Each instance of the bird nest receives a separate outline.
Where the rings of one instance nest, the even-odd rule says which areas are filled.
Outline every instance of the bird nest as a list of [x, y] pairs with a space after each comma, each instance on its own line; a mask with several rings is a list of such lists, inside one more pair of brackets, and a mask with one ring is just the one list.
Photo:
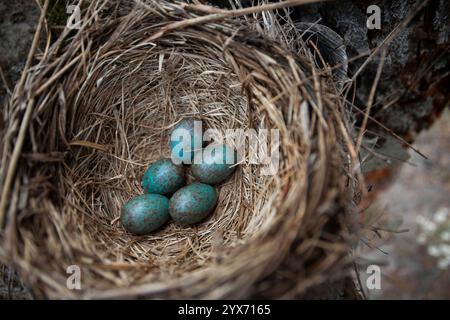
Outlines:
[[[310, 49], [292, 50], [292, 42], [298, 47], [300, 38], [287, 38], [277, 23], [269, 26], [258, 19], [261, 7], [227, 11], [204, 6], [155, 1], [130, 5], [127, 1], [95, 1], [83, 9], [83, 22], [79, 30], [64, 30], [58, 40], [34, 56], [37, 63], [26, 71], [22, 87], [18, 86], [6, 109], [1, 172], [3, 192], [9, 200], [2, 205], [1, 260], [14, 265], [37, 297], [62, 298], [290, 298], [303, 296], [308, 289], [346, 274], [350, 237], [347, 232], [352, 217], [356, 180], [351, 173], [351, 127], [347, 119], [344, 102], [335, 86], [329, 70], [317, 68]], [[275, 132], [280, 139], [268, 149], [280, 153], [276, 163], [256, 163], [249, 158], [250, 148], [244, 149], [243, 157], [232, 177], [218, 187], [218, 204], [212, 216], [192, 228], [169, 224], [157, 232], [142, 236], [135, 236], [125, 231], [119, 220], [121, 205], [142, 192], [140, 182], [143, 172], [151, 162], [169, 154], [168, 142], [170, 131], [177, 122], [186, 117], [200, 118], [205, 126], [223, 132], [233, 129]], [[80, 290], [71, 290], [67, 282], [72, 265], [81, 269]]]

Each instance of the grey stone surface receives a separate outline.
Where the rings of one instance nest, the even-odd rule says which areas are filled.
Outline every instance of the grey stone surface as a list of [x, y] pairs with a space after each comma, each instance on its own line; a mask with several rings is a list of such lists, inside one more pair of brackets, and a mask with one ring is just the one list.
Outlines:
[[[389, 45], [382, 75], [379, 83], [372, 115], [380, 119], [390, 128], [402, 135], [407, 135], [412, 131], [418, 131], [427, 127], [430, 122], [428, 118], [443, 107], [438, 94], [429, 92], [431, 86], [436, 86], [440, 94], [449, 97], [449, 75], [447, 74], [450, 69], [449, 39], [450, 33], [450, 2], [443, 0], [431, 0], [425, 8], [417, 14], [410, 24], [399, 33]], [[424, 1], [406, 0], [381, 0], [375, 1], [367, 0], [355, 1], [343, 0], [316, 4], [296, 8], [294, 14], [298, 20], [310, 21], [314, 20], [330, 27], [343, 37], [347, 48], [347, 53], [350, 59], [375, 48], [380, 45], [397, 26], [414, 12], [416, 6]], [[357, 80], [357, 104], [364, 109], [379, 63], [378, 57], [365, 70]], [[367, 7], [373, 3], [381, 8], [381, 30], [368, 30], [366, 26]], [[364, 63], [364, 58], [350, 63], [349, 77]], [[381, 108], [396, 98], [400, 99], [386, 109]]]
[[[8, 0], [6, 1], [0, 1], [0, 65], [7, 79], [10, 89], [12, 89], [13, 85], [19, 78], [32, 41], [39, 15], [39, 11], [34, 1], [26, 0]], [[0, 106], [4, 101], [6, 93], [7, 93], [4, 82], [0, 79]]]

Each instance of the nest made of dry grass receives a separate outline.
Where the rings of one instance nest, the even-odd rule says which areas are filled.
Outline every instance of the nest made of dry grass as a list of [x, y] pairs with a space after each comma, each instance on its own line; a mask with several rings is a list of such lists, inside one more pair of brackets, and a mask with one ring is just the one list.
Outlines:
[[[3, 212], [0, 259], [16, 266], [37, 297], [62, 298], [113, 298], [124, 297], [165, 298], [295, 298], [313, 286], [340, 276], [348, 263], [349, 237], [347, 233], [356, 184], [351, 172], [351, 127], [347, 120], [344, 104], [327, 71], [315, 69], [309, 50], [293, 52], [280, 26], [260, 23], [257, 15], [242, 18], [211, 7], [177, 4], [164, 1], [131, 2], [110, 0], [94, 2], [83, 10], [85, 24], [76, 32], [66, 30], [56, 42], [35, 56], [37, 63], [27, 71], [23, 87], [18, 86], [5, 112], [6, 127], [2, 142], [1, 182], [8, 201]], [[148, 163], [168, 154], [168, 134], [175, 123], [188, 115], [201, 118], [206, 127], [221, 129], [278, 129], [280, 133], [280, 159], [278, 175], [261, 176], [261, 167], [252, 164], [245, 158], [229, 181], [219, 186], [219, 202], [213, 216], [196, 227], [190, 228], [170, 224], [154, 234], [137, 237], [125, 232], [118, 221], [121, 204], [141, 192], [140, 178]], [[76, 264], [82, 269], [81, 290], [68, 290], [66, 268]], [[24, 142], [17, 158], [14, 153], [21, 138]]]

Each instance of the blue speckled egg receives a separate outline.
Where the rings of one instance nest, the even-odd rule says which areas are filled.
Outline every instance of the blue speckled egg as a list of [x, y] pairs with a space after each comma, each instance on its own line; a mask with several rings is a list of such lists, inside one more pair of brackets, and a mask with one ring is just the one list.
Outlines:
[[149, 233], [161, 227], [169, 218], [169, 200], [167, 197], [157, 194], [145, 194], [136, 197], [127, 202], [122, 208], [121, 215], [121, 221], [124, 228], [130, 232], [137, 235], [141, 235]]
[[142, 181], [142, 186], [145, 192], [146, 193], [150, 193], [166, 195], [170, 195], [182, 187], [186, 184], [186, 179], [185, 170], [183, 166], [174, 164], [170, 159], [160, 159], [150, 165], [144, 174]]
[[199, 182], [210, 184], [218, 184], [231, 176], [235, 169], [237, 161], [237, 153], [234, 148], [224, 144], [218, 144], [216, 145], [211, 145], [203, 150], [201, 162], [196, 158], [194, 163], [191, 167], [192, 174]]
[[200, 183], [194, 183], [182, 188], [173, 195], [169, 202], [169, 213], [172, 219], [179, 224], [185, 226], [194, 224], [200, 222], [214, 210], [217, 202], [217, 194], [215, 188], [209, 185]]
[[174, 163], [179, 164], [183, 163], [186, 164], [191, 164], [194, 158], [195, 151], [201, 150], [203, 143], [202, 121], [194, 118], [187, 118], [182, 120], [178, 123], [174, 127], [171, 133], [170, 140], [170, 144], [171, 158]]

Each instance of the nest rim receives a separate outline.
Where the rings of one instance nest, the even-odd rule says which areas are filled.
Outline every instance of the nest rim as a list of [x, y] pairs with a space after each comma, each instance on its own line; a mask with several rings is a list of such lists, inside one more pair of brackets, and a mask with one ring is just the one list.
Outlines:
[[[28, 194], [31, 205], [37, 211], [44, 209], [50, 217], [31, 222], [32, 228], [26, 218], [19, 219], [17, 237], [12, 244], [6, 236], [1, 240], [13, 245], [11, 252], [19, 253], [13, 260], [32, 283], [41, 282], [45, 283], [44, 296], [56, 297], [111, 298], [123, 297], [170, 298], [238, 298], [260, 293], [267, 284], [267, 278], [283, 265], [290, 255], [300, 259], [316, 255], [324, 227], [335, 214], [346, 207], [344, 199], [349, 200], [348, 189], [342, 176], [342, 161], [337, 142], [344, 139], [337, 127], [343, 121], [333, 109], [339, 101], [333, 93], [319, 91], [327, 98], [320, 102], [322, 110], [317, 110], [318, 102], [313, 90], [297, 85], [298, 80], [308, 81], [313, 89], [316, 80], [325, 91], [325, 82], [317, 77], [308, 57], [295, 54], [275, 41], [249, 30], [241, 34], [234, 32], [235, 21], [226, 21], [222, 23], [205, 24], [164, 33], [152, 41], [161, 47], [169, 39], [171, 44], [160, 52], [152, 53], [152, 70], [161, 69], [161, 55], [169, 55], [174, 43], [192, 50], [204, 45], [213, 58], [206, 56], [207, 63], [201, 69], [194, 57], [189, 63], [204, 73], [219, 61], [228, 68], [228, 73], [220, 76], [241, 83], [241, 88], [236, 87], [237, 105], [227, 116], [233, 115], [231, 123], [237, 124], [258, 120], [280, 130], [283, 157], [280, 175], [266, 181], [266, 186], [272, 186], [275, 200], [265, 202], [267, 212], [275, 212], [260, 221], [252, 214], [243, 229], [254, 223], [254, 229], [247, 238], [235, 238], [236, 242], [229, 244], [230, 251], [224, 256], [209, 260], [209, 266], [205, 267], [199, 258], [199, 265], [191, 270], [181, 270], [184, 276], [158, 281], [141, 276], [138, 282], [132, 272], [124, 276], [130, 266], [122, 265], [123, 257], [118, 258], [117, 270], [109, 270], [98, 266], [98, 261], [111, 262], [111, 257], [91, 259], [92, 252], [77, 260], [83, 246], [73, 248], [69, 240], [72, 235], [63, 227], [75, 222], [76, 212], [68, 217], [57, 212], [70, 212], [69, 208], [58, 204], [69, 196], [73, 182], [56, 184], [68, 193], [54, 200], [54, 194], [49, 193], [47, 198]], [[118, 78], [101, 72], [109, 60], [102, 61], [101, 57], [111, 55], [115, 63], [128, 54], [131, 60], [145, 48], [146, 40], [140, 42], [137, 34], [130, 36], [128, 49], [117, 30], [124, 34], [139, 26], [132, 18], [141, 22], [155, 20], [154, 12], [141, 9], [123, 17], [108, 41], [98, 46], [95, 54], [80, 58], [86, 66], [76, 66], [61, 75], [57, 90], [50, 86], [41, 91], [37, 101], [38, 107], [30, 123], [35, 127], [46, 114], [48, 120], [55, 116], [58, 130], [47, 129], [54, 135], [53, 141], [39, 153], [52, 154], [70, 152], [69, 157], [89, 157], [121, 150], [117, 145], [112, 151], [97, 141], [93, 142], [73, 132], [89, 132], [97, 122], [92, 115], [98, 113], [94, 102], [94, 112], [76, 118], [77, 106], [88, 105], [99, 96], [94, 87]], [[34, 88], [41, 88], [45, 80], [42, 75], [55, 73], [55, 65], [66, 58], [80, 53], [80, 38], [74, 37], [66, 56], [59, 53], [41, 65], [48, 68], [34, 68], [27, 75], [33, 85], [25, 88], [24, 97]], [[83, 261], [89, 265], [85, 278], [89, 286], [80, 293], [67, 290], [61, 261]], [[308, 288], [307, 280], [324, 273], [342, 258], [342, 240], [340, 235], [332, 239], [340, 242], [326, 254], [336, 253], [324, 265], [319, 263], [303, 283], [280, 290], [279, 296], [288, 298]], [[188, 112], [177, 116], [155, 128], [155, 134], [166, 133], [152, 148], [156, 150], [167, 137], [171, 126], [184, 116], [198, 116], [211, 128], [226, 128], [230, 123], [214, 117], [209, 113], [196, 113]], [[35, 257], [39, 253], [44, 229], [49, 242], [56, 241], [54, 259], [45, 272], [38, 270], [37, 266], [46, 262]], [[147, 23], [144, 29], [152, 38], [163, 28], [177, 22], [170, 12], [153, 8], [160, 14], [166, 13], [166, 20], [158, 25]], [[254, 173], [250, 166], [241, 165], [228, 185], [242, 183]], [[24, 186], [35, 169], [36, 164], [24, 163], [20, 169]], [[105, 214], [104, 228], [114, 228], [113, 233], [121, 228], [111, 223], [118, 215]], [[146, 272], [151, 259], [146, 255], [134, 265]], [[8, 111], [12, 118], [16, 117], [21, 103], [13, 100]], [[53, 171], [63, 177], [74, 164], [69, 162]], [[204, 232], [217, 231], [214, 217], [204, 224]], [[249, 113], [262, 112], [259, 118], [235, 111], [242, 107], [243, 102]], [[164, 232], [181, 232], [169, 226], [153, 237], [164, 237]], [[155, 117], [139, 109], [137, 119]], [[119, 54], [111, 44], [115, 42], [125, 46]], [[312, 106], [309, 111], [301, 110], [302, 100]], [[34, 138], [43, 141], [49, 134], [38, 134]], [[12, 220], [8, 220], [5, 230], [13, 230]], [[244, 170], [249, 170], [250, 174], [238, 177]], [[259, 56], [260, 62], [251, 61], [253, 56]], [[191, 39], [191, 47], [181, 42]], [[78, 79], [77, 90], [70, 89]], [[30, 231], [41, 228], [40, 232], [33, 235]], [[1, 258], [9, 256], [2, 248]], [[139, 189], [135, 181], [125, 193], [133, 187]], [[109, 116], [117, 117], [112, 107]], [[33, 178], [41, 176], [40, 167]], [[292, 254], [293, 246], [301, 253]], [[319, 211], [323, 213], [318, 218], [313, 215]], [[150, 247], [144, 248], [142, 252], [152, 251]], [[136, 143], [137, 148], [149, 147]], [[170, 10], [175, 5], [165, 3]], [[109, 105], [106, 98], [100, 104]], [[122, 202], [126, 196], [116, 196]], [[97, 13], [95, 5], [89, 9]], [[127, 241], [138, 241], [134, 236]], [[59, 272], [52, 280], [51, 274]], [[77, 125], [89, 125], [79, 129]], [[99, 31], [93, 28], [92, 35]], [[57, 52], [61, 48], [51, 47]], [[123, 238], [124, 232], [117, 232]]]

